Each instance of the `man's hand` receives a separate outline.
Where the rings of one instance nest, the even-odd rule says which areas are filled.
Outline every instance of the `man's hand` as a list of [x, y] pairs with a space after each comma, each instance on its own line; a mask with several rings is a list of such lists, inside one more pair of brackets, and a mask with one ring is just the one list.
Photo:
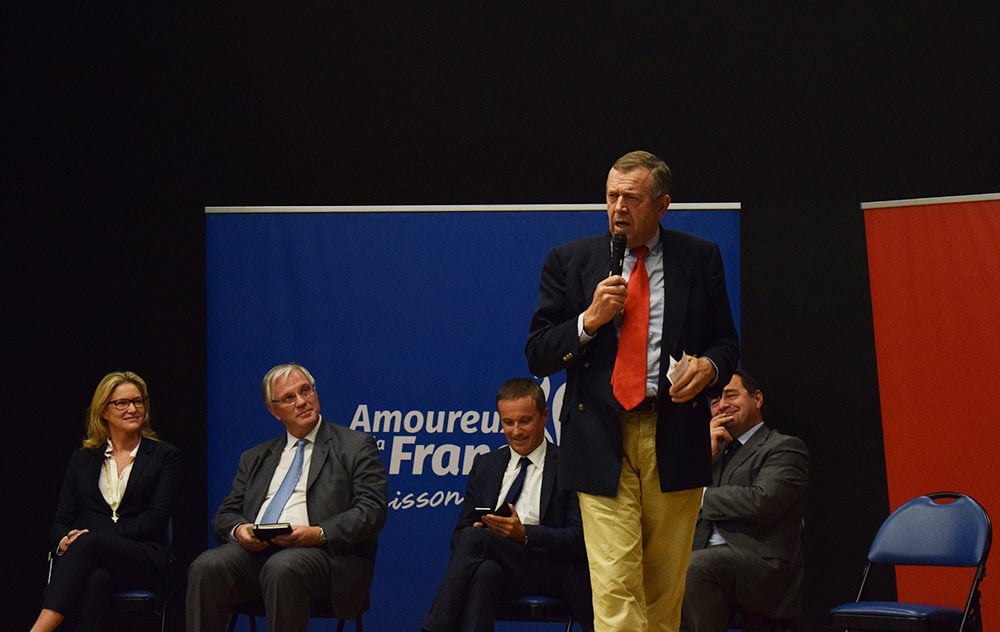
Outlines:
[[275, 544], [282, 547], [316, 547], [320, 546], [321, 539], [319, 526], [293, 525], [291, 533], [274, 537], [271, 541]]
[[715, 379], [715, 368], [711, 361], [703, 357], [692, 357], [685, 372], [671, 387], [668, 392], [673, 403], [683, 403], [691, 400]]
[[728, 430], [725, 426], [733, 419], [732, 415], [725, 414], [721, 414], [712, 418], [710, 422], [710, 434], [712, 458], [715, 458], [724, 451], [728, 443], [732, 441], [732, 437]]
[[523, 543], [526, 536], [526, 531], [512, 503], [507, 503], [511, 511], [511, 517], [504, 517], [493, 514], [485, 514], [482, 518], [483, 522], [478, 524], [482, 524], [488, 529], [506, 538], [510, 539], [519, 543]]
[[584, 331], [589, 335], [594, 335], [599, 328], [611, 320], [623, 309], [626, 295], [626, 280], [620, 274], [603, 279], [596, 287], [591, 303], [584, 313], [583, 324]]
[[268, 542], [257, 538], [253, 534], [253, 523], [245, 523], [238, 526], [234, 531], [234, 535], [238, 543], [245, 549], [254, 552], [260, 551], [268, 546]]

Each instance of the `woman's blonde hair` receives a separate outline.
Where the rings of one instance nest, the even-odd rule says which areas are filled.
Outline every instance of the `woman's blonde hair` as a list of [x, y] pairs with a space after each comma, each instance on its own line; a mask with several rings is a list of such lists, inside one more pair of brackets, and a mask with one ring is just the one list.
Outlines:
[[150, 404], [146, 382], [136, 373], [129, 371], [115, 371], [104, 376], [96, 387], [88, 413], [87, 434], [83, 441], [83, 447], [88, 448], [106, 445], [109, 435], [107, 422], [103, 417], [103, 412], [110, 401], [113, 391], [120, 385], [124, 383], [131, 383], [137, 387], [145, 401], [144, 415], [140, 430], [141, 436], [154, 440], [158, 440], [158, 436], [152, 428], [150, 421]]

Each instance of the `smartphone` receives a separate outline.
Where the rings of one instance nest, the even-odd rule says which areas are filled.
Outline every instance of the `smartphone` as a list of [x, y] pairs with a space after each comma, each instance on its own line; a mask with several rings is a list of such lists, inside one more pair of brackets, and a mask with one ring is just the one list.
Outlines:
[[474, 507], [474, 511], [481, 517], [486, 514], [493, 513], [493, 508], [489, 507]]
[[481, 515], [486, 514], [491, 514], [503, 517], [511, 517], [510, 507], [505, 504], [502, 507], [495, 509], [491, 507], [474, 507], [475, 511]]

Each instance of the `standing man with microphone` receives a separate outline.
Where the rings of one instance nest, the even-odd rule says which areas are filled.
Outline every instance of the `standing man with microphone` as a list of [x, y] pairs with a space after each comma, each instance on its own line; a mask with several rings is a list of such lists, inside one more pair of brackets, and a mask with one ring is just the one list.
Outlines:
[[[685, 577], [703, 488], [711, 483], [708, 394], [727, 384], [740, 356], [728, 298], [720, 250], [716, 244], [692, 235], [664, 229], [658, 224], [670, 204], [671, 173], [665, 162], [651, 153], [636, 150], [616, 160], [605, 184], [609, 232], [560, 246], [550, 252], [541, 273], [538, 306], [533, 317], [525, 352], [530, 370], [539, 377], [567, 370], [563, 405], [560, 470], [560, 485], [578, 492], [594, 597], [595, 629], [602, 631], [678, 630]], [[615, 234], [623, 234], [628, 252], [620, 269], [613, 259]]]

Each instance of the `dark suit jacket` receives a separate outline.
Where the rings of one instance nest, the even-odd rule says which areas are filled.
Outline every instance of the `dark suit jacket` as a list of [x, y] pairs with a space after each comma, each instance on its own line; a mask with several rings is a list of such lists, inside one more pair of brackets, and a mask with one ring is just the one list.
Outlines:
[[[610, 233], [561, 245], [549, 253], [541, 274], [539, 304], [532, 321], [526, 351], [529, 368], [536, 376], [546, 376], [566, 369], [566, 387], [561, 414], [562, 419], [560, 483], [570, 489], [603, 496], [616, 496], [621, 468], [622, 442], [619, 418], [622, 409], [612, 393], [610, 381], [619, 342], [614, 322], [603, 325], [588, 344], [580, 346], [576, 319], [590, 304], [597, 284], [610, 274]], [[709, 409], [705, 393], [684, 404], [673, 404], [667, 394], [670, 384], [666, 377], [670, 356], [680, 359], [682, 352], [710, 358], [718, 369], [716, 389], [728, 382], [739, 358], [738, 342], [725, 285], [723, 264], [718, 246], [699, 237], [660, 228], [663, 252], [665, 307], [658, 392], [657, 457], [662, 491], [672, 491], [709, 485], [710, 477]]]
[[88, 529], [94, 532], [110, 533], [140, 542], [154, 568], [158, 571], [165, 570], [169, 553], [164, 542], [164, 534], [180, 489], [181, 471], [179, 450], [166, 442], [143, 438], [137, 452], [127, 486], [118, 509], [119, 521], [113, 523], [111, 510], [98, 488], [98, 482], [103, 473], [105, 447], [80, 448], [72, 454], [59, 495], [56, 514], [49, 531], [50, 549], [54, 553], [60, 540], [71, 529]]
[[[377, 534], [385, 524], [387, 508], [387, 478], [374, 438], [369, 435], [320, 420], [308, 475], [307, 506], [311, 525], [322, 527], [328, 539], [326, 549], [331, 559], [331, 604], [340, 617], [352, 618], [360, 611], [372, 580], [377, 546]], [[214, 534], [220, 543], [227, 542], [234, 527], [242, 523], [253, 522], [262, 505], [288, 435], [284, 434], [243, 452], [229, 495], [222, 502], [213, 520]]]
[[[529, 549], [539, 555], [548, 557], [558, 566], [563, 591], [579, 621], [592, 620], [591, 592], [579, 505], [575, 493], [560, 490], [557, 484], [560, 450], [553, 443], [547, 443], [540, 501], [540, 525], [525, 525]], [[467, 481], [466, 495], [452, 538], [452, 544], [462, 529], [471, 528], [474, 522], [481, 521], [475, 507], [495, 506], [501, 489], [504, 472], [510, 459], [510, 447], [505, 446], [496, 451], [478, 455], [475, 459]]]
[[[746, 569], [746, 581], [737, 584], [737, 595], [741, 603], [747, 605], [773, 601], [774, 592], [785, 592], [788, 584], [802, 568], [802, 526], [809, 475], [808, 450], [799, 438], [783, 434], [763, 425], [736, 453], [720, 477], [721, 457], [713, 462], [713, 485], [706, 489], [694, 539], [695, 549], [703, 548], [707, 543], [713, 523], [732, 548], [757, 555], [764, 564], [779, 571], [780, 577], [759, 578], [753, 568]], [[764, 590], [771, 594], [757, 594]]]

